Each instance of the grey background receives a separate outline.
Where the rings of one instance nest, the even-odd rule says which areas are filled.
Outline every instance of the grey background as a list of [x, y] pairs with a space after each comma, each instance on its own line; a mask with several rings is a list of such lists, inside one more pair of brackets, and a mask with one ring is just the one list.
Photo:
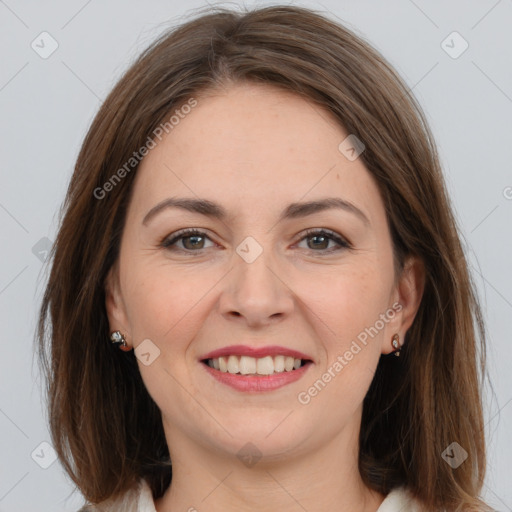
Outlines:
[[[183, 5], [175, 0], [145, 2], [84, 0], [39, 2], [33, 1], [0, 0], [0, 130], [1, 150], [0, 221], [1, 231], [0, 300], [2, 356], [0, 360], [0, 512], [28, 511], [76, 511], [82, 502], [57, 462], [52, 463], [51, 448], [40, 443], [49, 441], [37, 364], [33, 356], [33, 335], [45, 277], [43, 263], [46, 248], [55, 237], [59, 210], [81, 141], [101, 102], [131, 61], [166, 28], [182, 21], [191, 8], [207, 5], [197, 1]], [[424, 108], [438, 144], [446, 178], [484, 308], [489, 333], [489, 372], [495, 393], [487, 386], [485, 412], [489, 453], [485, 497], [498, 511], [512, 511], [512, 440], [512, 398], [511, 353], [509, 320], [512, 314], [512, 277], [509, 267], [512, 257], [510, 221], [512, 217], [511, 133], [512, 101], [512, 0], [453, 1], [397, 0], [382, 2], [348, 0], [336, 1], [295, 3], [329, 12], [371, 42], [395, 67], [405, 79]], [[55, 52], [44, 60], [30, 45], [45, 30], [59, 43]], [[455, 30], [468, 42], [469, 48], [457, 58], [452, 58], [445, 50], [449, 44], [452, 53], [463, 47], [454, 37], [441, 44]], [[270, 3], [245, 2], [248, 7]]]

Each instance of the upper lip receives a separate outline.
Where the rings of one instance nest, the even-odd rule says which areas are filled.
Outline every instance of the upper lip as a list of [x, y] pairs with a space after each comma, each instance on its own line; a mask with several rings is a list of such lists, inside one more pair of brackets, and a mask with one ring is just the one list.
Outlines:
[[261, 358], [267, 356], [273, 356], [280, 355], [293, 357], [297, 359], [311, 360], [311, 357], [297, 350], [275, 345], [262, 347], [253, 347], [245, 345], [231, 345], [210, 352], [200, 357], [200, 360], [215, 359], [224, 356], [236, 355], [243, 356], [247, 356], [255, 358]]

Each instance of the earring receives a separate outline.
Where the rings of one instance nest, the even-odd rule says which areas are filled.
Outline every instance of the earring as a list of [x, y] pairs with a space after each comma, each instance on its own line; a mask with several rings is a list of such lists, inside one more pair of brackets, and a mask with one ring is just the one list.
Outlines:
[[126, 352], [131, 350], [131, 349], [130, 345], [129, 347], [124, 336], [119, 330], [112, 332], [110, 338], [112, 343], [114, 344], [118, 344], [120, 349]]
[[399, 336], [398, 334], [394, 334], [392, 340], [392, 345], [395, 350], [394, 352], [395, 356], [399, 357], [400, 355], [400, 351], [401, 347], [399, 341]]

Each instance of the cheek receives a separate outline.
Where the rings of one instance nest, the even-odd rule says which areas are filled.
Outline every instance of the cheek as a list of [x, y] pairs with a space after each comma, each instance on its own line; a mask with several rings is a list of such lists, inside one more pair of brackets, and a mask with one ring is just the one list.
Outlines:
[[315, 312], [321, 321], [317, 321], [325, 355], [320, 364], [319, 372], [321, 376], [306, 393], [311, 397], [319, 395], [315, 406], [330, 408], [335, 403], [346, 411], [338, 410], [339, 415], [344, 417], [348, 411], [352, 412], [362, 401], [371, 382], [380, 358], [382, 349], [382, 340], [385, 333], [385, 325], [379, 318], [387, 311], [391, 282], [377, 265], [368, 263], [359, 267], [352, 267], [350, 272], [339, 272], [336, 277], [322, 284], [311, 298], [316, 307]]
[[136, 264], [131, 262], [130, 271], [125, 274], [125, 289], [130, 290], [125, 300], [125, 304], [135, 345], [144, 339], [148, 338], [155, 342], [160, 348], [173, 354], [186, 348], [198, 333], [215, 296], [215, 288], [223, 274], [211, 267], [202, 272], [195, 264], [177, 268], [165, 261], [157, 263], [147, 262]]
[[[316, 316], [317, 334], [322, 341], [324, 356], [319, 364], [318, 372], [302, 391], [298, 402], [312, 404], [310, 410], [319, 415], [326, 414], [336, 417], [335, 424], [342, 424], [352, 415], [362, 402], [370, 385], [380, 358], [384, 329], [373, 330], [381, 315], [387, 310], [389, 294], [389, 280], [383, 280], [378, 266], [362, 266], [359, 272], [354, 268], [349, 272], [339, 272], [335, 279], [332, 275], [329, 281], [321, 282], [318, 288], [308, 287], [308, 300]], [[330, 421], [326, 421], [326, 429], [333, 428]]]
[[342, 349], [345, 345], [378, 321], [380, 315], [387, 310], [391, 286], [391, 280], [383, 279], [381, 271], [377, 265], [361, 265], [348, 271], [341, 270], [323, 281], [319, 282], [317, 287], [308, 287], [306, 295], [319, 317], [325, 324], [333, 341], [333, 346], [338, 346]]
[[[207, 310], [212, 307], [209, 293], [217, 281], [210, 272], [201, 273], [190, 269], [171, 269], [169, 263], [160, 263], [153, 265], [147, 264], [131, 267], [127, 284], [131, 291], [126, 306], [130, 321], [135, 347], [146, 339], [151, 340], [159, 350], [158, 357], [148, 366], [138, 361], [139, 370], [148, 392], [159, 406], [174, 417], [179, 416], [181, 410], [195, 408], [195, 401], [190, 401], [189, 393], [183, 393], [183, 384], [188, 382], [187, 387], [191, 393], [195, 394], [190, 384], [189, 365], [183, 363], [192, 356], [188, 350], [203, 325]], [[198, 409], [194, 412], [200, 415], [202, 411]]]

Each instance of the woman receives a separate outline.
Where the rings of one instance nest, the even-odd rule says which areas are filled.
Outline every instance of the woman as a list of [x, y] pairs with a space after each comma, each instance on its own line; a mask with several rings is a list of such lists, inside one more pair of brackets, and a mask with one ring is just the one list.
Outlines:
[[82, 146], [68, 192], [39, 324], [41, 358], [48, 376], [50, 424], [54, 446], [64, 466], [94, 510], [174, 511], [181, 510], [435, 511], [488, 510], [479, 497], [486, 468], [480, 382], [484, 362], [484, 324], [446, 191], [434, 143], [421, 111], [398, 76], [378, 53], [349, 30], [309, 10], [296, 7], [269, 7], [241, 14], [226, 10], [211, 11], [168, 33], [150, 47], [124, 75], [100, 109]]

